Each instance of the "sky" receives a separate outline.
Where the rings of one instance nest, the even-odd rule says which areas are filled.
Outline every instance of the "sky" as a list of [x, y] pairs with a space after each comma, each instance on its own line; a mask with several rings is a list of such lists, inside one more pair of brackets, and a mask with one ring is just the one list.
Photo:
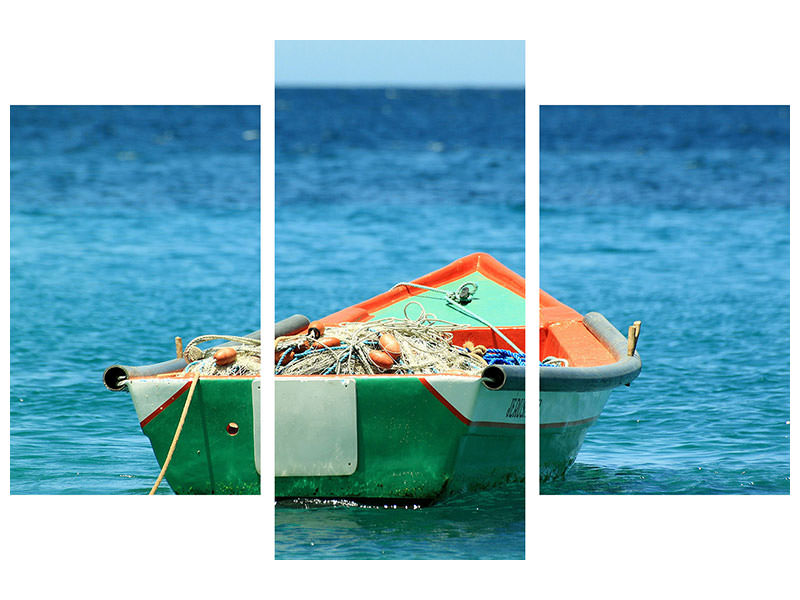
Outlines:
[[393, 41], [292, 41], [276, 41], [276, 86], [323, 86], [474, 87], [524, 87], [524, 41], [433, 41], [429, 40]]

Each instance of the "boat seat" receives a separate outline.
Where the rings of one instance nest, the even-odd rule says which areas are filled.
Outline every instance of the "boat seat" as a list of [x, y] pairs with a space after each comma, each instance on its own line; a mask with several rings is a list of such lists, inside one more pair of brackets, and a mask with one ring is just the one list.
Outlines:
[[[474, 328], [457, 330], [452, 331], [454, 344], [462, 346], [465, 341], [470, 341], [476, 345], [482, 345], [488, 348], [497, 348], [507, 350], [514, 350], [509, 345], [492, 330], [488, 327], [478, 327]], [[522, 350], [525, 351], [525, 327], [499, 327], [500, 331]]]
[[551, 356], [568, 359], [570, 367], [584, 367], [597, 366], [614, 363], [616, 358], [584, 325], [582, 319], [556, 322], [540, 328], [540, 361], [546, 357]]

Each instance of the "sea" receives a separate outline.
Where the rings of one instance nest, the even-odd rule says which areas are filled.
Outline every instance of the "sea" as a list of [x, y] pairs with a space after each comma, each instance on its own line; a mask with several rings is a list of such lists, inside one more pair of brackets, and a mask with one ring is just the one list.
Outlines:
[[[175, 336], [181, 336], [185, 343], [202, 334], [246, 334], [260, 328], [260, 106], [90, 106], [12, 106], [10, 112], [10, 494], [142, 495], [152, 487], [160, 470], [127, 392], [108, 392], [101, 381], [106, 366], [151, 364], [175, 357]], [[157, 493], [173, 494], [165, 481]]]
[[[525, 275], [525, 132], [524, 91], [520, 89], [349, 89], [277, 88], [275, 99], [275, 302], [276, 320], [300, 313], [315, 319], [384, 292], [396, 283], [419, 277], [473, 252], [487, 252], [519, 274]], [[514, 485], [451, 497], [430, 506], [361, 506], [334, 502], [277, 504], [275, 511], [275, 558], [280, 559], [522, 559], [525, 551], [525, 484]]]
[[789, 106], [544, 106], [540, 108], [540, 288], [580, 312], [599, 311], [624, 333], [634, 320], [642, 320], [638, 349], [644, 368], [631, 386], [614, 390], [599, 420], [589, 431], [576, 462], [563, 479], [541, 485], [540, 494], [788, 494], [790, 490], [789, 225]]
[[[546, 107], [540, 110], [539, 278], [541, 288], [579, 311], [599, 310], [620, 330], [641, 319], [642, 373], [630, 388], [616, 389], [565, 479], [540, 485], [540, 494], [789, 494], [789, 107]], [[187, 340], [206, 333], [247, 333], [260, 327], [260, 107], [13, 107], [11, 111], [9, 488], [12, 495], [140, 495], [148, 492], [160, 471], [127, 394], [105, 390], [101, 374], [111, 363], [144, 364], [172, 357], [175, 335]], [[525, 274], [524, 93], [520, 90], [386, 89], [277, 89], [275, 103], [275, 319], [298, 313], [321, 317], [478, 250], [489, 253], [515, 271]], [[341, 502], [275, 505], [275, 557], [279, 559], [524, 559], [525, 484], [454, 496], [431, 506], [355, 506]]]

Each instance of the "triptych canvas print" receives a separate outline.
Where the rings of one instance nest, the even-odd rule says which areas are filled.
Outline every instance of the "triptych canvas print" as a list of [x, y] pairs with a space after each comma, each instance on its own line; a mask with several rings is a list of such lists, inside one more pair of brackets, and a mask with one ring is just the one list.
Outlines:
[[[789, 267], [789, 105], [556, 105], [531, 102], [523, 41], [276, 41], [273, 113], [261, 105], [10, 105], [10, 495], [254, 495], [274, 517], [274, 559], [524, 559], [534, 530], [526, 519], [526, 499], [570, 495], [785, 495], [789, 493], [789, 336]], [[527, 392], [539, 388], [533, 428], [526, 428]], [[527, 364], [527, 347], [539, 347], [539, 367]], [[226, 510], [248, 499], [227, 499]], [[263, 314], [266, 297], [275, 314]]]

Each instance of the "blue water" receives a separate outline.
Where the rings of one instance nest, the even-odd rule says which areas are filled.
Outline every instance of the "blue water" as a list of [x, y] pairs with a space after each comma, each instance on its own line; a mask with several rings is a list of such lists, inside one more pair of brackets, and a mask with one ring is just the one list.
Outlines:
[[[418, 277], [472, 252], [486, 251], [515, 271], [524, 274], [524, 93], [520, 90], [278, 89], [276, 95], [276, 152], [275, 259], [276, 319], [299, 313], [318, 318], [378, 294], [398, 282]], [[522, 558], [524, 554], [524, 485], [455, 498], [440, 505], [413, 510], [321, 505], [304, 508], [276, 507], [276, 558]]]
[[524, 559], [524, 524], [525, 520], [524, 483], [515, 483], [504, 487], [451, 497], [445, 501], [425, 507], [390, 505], [365, 506], [339, 501], [307, 501], [281, 502], [276, 509], [276, 559]]
[[[260, 113], [258, 107], [11, 107], [11, 274], [10, 491], [15, 494], [146, 494], [160, 470], [127, 393], [106, 391], [102, 383], [103, 370], [112, 363], [147, 364], [174, 357], [174, 336], [182, 336], [185, 342], [202, 333], [243, 334], [258, 329], [260, 320]], [[172, 493], [163, 482], [159, 493]]]
[[789, 107], [542, 107], [540, 117], [540, 286], [580, 312], [598, 310], [623, 332], [635, 320], [642, 320], [639, 348], [644, 370], [631, 387], [614, 391], [600, 419], [590, 430], [578, 459], [564, 480], [541, 485], [541, 493], [688, 494], [787, 494], [789, 487]]

